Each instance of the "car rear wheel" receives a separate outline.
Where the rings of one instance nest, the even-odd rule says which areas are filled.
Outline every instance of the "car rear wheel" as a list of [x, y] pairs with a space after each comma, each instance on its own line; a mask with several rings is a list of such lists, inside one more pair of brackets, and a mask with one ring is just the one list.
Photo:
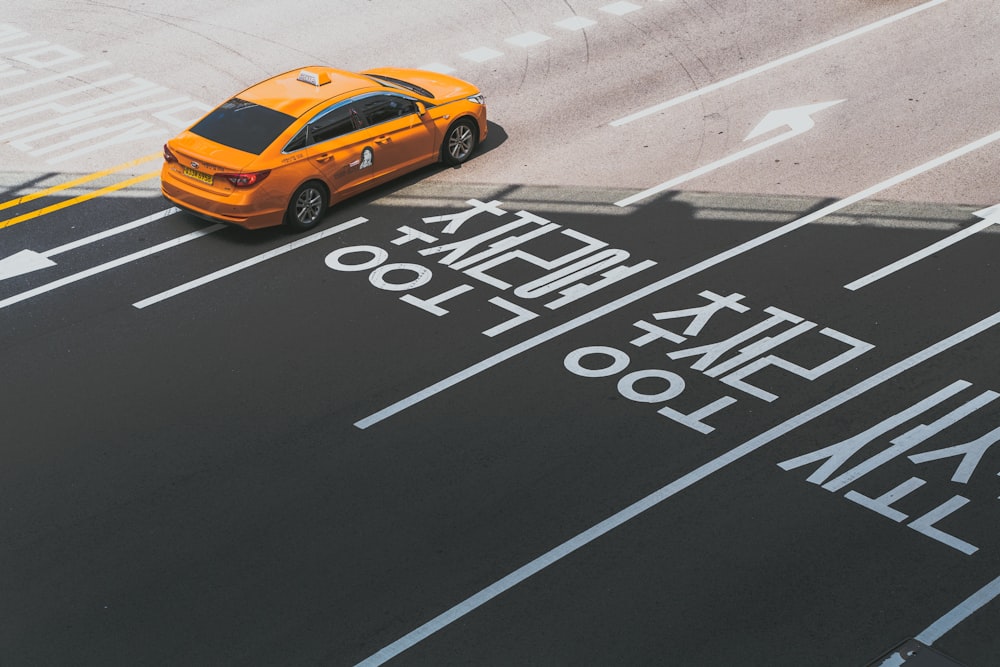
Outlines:
[[468, 160], [477, 145], [477, 138], [476, 125], [470, 120], [464, 119], [456, 122], [447, 131], [442, 148], [443, 161], [452, 166], [457, 166]]
[[285, 219], [286, 225], [294, 230], [301, 231], [312, 228], [324, 217], [327, 207], [327, 194], [323, 185], [315, 181], [311, 181], [304, 184], [298, 188], [291, 198]]

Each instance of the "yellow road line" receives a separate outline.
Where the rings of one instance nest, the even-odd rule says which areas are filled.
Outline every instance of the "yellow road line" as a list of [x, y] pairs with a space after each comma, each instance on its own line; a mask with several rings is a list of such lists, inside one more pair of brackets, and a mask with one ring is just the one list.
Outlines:
[[142, 164], [161, 157], [161, 154], [157, 153], [142, 157], [126, 163], [71, 180], [56, 186], [0, 204], [0, 210], [16, 206], [98, 179], [122, 170]]
[[0, 229], [8, 227], [30, 219], [36, 218], [74, 205], [136, 184], [158, 176], [159, 170], [142, 174], [108, 186], [41, 209], [0, 222]]

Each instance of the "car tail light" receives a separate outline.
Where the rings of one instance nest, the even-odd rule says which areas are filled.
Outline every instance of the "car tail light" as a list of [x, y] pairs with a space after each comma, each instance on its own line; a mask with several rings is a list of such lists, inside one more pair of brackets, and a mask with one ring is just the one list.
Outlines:
[[170, 150], [167, 144], [164, 144], [163, 149], [163, 157], [165, 161], [169, 163], [172, 162], [177, 162], [177, 158]]
[[270, 170], [266, 170], [255, 172], [227, 173], [218, 174], [219, 177], [226, 178], [235, 188], [248, 188], [256, 185], [269, 175]]

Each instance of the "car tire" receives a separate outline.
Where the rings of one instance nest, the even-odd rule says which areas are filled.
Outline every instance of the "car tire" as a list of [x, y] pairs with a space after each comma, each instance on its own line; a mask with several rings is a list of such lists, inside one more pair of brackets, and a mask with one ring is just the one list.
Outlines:
[[316, 181], [310, 181], [299, 187], [292, 196], [285, 217], [285, 225], [295, 231], [304, 231], [315, 227], [323, 218], [327, 210], [327, 192], [325, 186]]
[[446, 133], [441, 149], [443, 162], [451, 166], [459, 166], [470, 158], [478, 143], [478, 132], [475, 123], [468, 119], [461, 119], [452, 124]]

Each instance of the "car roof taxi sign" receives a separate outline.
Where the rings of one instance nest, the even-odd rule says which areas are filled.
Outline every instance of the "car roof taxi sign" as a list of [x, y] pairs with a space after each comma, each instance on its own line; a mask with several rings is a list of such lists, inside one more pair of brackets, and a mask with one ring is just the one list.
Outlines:
[[327, 72], [306, 69], [302, 69], [299, 74], [296, 80], [305, 82], [317, 87], [331, 82], [331, 78]]

